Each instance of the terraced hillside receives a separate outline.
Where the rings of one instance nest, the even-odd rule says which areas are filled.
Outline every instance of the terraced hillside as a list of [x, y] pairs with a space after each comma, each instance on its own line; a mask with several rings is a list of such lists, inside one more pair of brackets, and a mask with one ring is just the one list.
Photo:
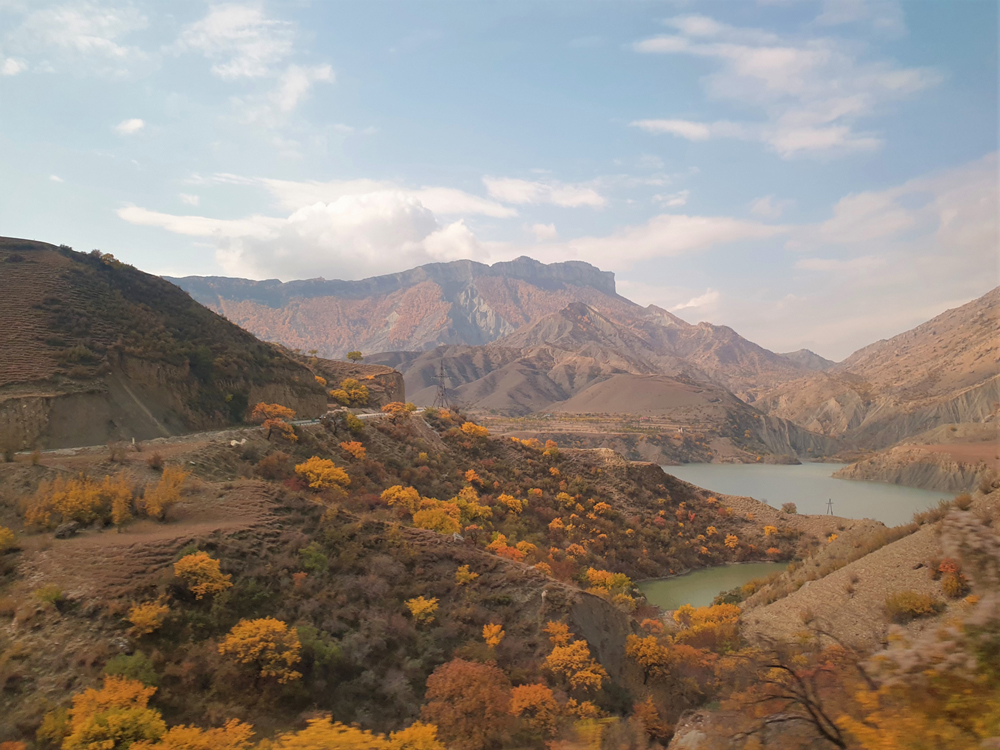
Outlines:
[[0, 425], [4, 450], [102, 443], [110, 439], [147, 438], [242, 422], [249, 405], [259, 400], [280, 401], [306, 416], [319, 415], [326, 407], [326, 394], [307, 367], [275, 345], [264, 343], [193, 301], [178, 287], [99, 253], [84, 254], [38, 242], [0, 237]]

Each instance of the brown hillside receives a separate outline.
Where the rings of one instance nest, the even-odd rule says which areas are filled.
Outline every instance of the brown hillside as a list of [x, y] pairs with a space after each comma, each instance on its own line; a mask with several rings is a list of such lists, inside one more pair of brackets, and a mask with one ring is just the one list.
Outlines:
[[946, 312], [912, 330], [861, 349], [828, 371], [789, 382], [764, 392], [754, 405], [770, 414], [786, 418], [810, 430], [847, 439], [870, 448], [882, 448], [945, 423], [978, 423], [997, 411], [1000, 394], [1000, 287], [976, 300]]
[[326, 397], [308, 369], [295, 361], [279, 348], [259, 340], [193, 301], [185, 292], [171, 284], [104, 255], [84, 254], [42, 243], [0, 238], [0, 348], [4, 355], [0, 367], [0, 427], [6, 442], [4, 448], [47, 447], [102, 443], [110, 439], [147, 438], [242, 422], [249, 406], [259, 400], [280, 401], [307, 417], [325, 411]]

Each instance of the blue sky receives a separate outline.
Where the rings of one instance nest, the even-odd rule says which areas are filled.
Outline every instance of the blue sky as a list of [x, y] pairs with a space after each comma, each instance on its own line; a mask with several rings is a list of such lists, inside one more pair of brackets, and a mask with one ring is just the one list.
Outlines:
[[807, 347], [835, 360], [983, 293], [998, 284], [997, 133], [997, 2], [871, 0], [747, 0], [723, 2], [307, 2], [134, 2], [0, 0], [0, 232], [107, 251], [150, 272], [275, 278], [361, 278], [437, 260], [471, 258], [488, 263], [527, 254], [543, 261], [582, 259], [616, 273], [621, 293], [643, 304], [657, 304], [689, 320], [724, 324], [776, 351]]

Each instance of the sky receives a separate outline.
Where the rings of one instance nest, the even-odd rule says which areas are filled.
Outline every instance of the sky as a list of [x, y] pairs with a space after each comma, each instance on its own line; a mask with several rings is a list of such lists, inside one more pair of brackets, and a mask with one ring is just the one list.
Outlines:
[[728, 0], [724, 2], [609, 0], [469, 2], [292, 0], [265, 2], [0, 0], [0, 233], [107, 252], [152, 274], [355, 279], [463, 257], [489, 263], [527, 255], [544, 262], [583, 260], [616, 274], [619, 293], [639, 303], [658, 305], [689, 321], [726, 325], [775, 352], [808, 348], [835, 361], [982, 294], [1000, 283], [998, 219], [998, 3], [993, 0]]

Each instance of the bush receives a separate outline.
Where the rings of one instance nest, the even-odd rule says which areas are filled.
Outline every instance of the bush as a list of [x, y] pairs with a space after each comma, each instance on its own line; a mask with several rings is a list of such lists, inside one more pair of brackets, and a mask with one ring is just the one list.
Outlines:
[[789, 503], [784, 503], [781, 508], [782, 512], [789, 514], [797, 514], [797, 507], [795, 503]]
[[155, 452], [149, 456], [146, 461], [148, 468], [155, 471], [162, 471], [164, 464], [163, 459], [160, 453]]
[[952, 573], [945, 576], [942, 582], [942, 588], [946, 596], [953, 599], [958, 599], [968, 594], [970, 587], [967, 579], [962, 573]]
[[175, 575], [186, 583], [191, 592], [199, 599], [207, 595], [213, 595], [232, 587], [231, 575], [221, 573], [219, 560], [211, 558], [206, 552], [197, 552], [183, 557], [174, 565]]
[[149, 658], [143, 652], [136, 652], [131, 655], [118, 655], [111, 658], [107, 663], [104, 670], [105, 674], [111, 676], [119, 676], [138, 681], [149, 687], [159, 686], [159, 678]]
[[191, 474], [178, 467], [172, 466], [164, 468], [160, 481], [151, 489], [147, 488], [144, 497], [145, 512], [148, 516], [159, 519], [163, 518], [168, 508], [180, 501], [182, 485]]
[[0, 554], [1, 554], [18, 549], [18, 542], [15, 534], [11, 529], [1, 526], [0, 527]]
[[55, 584], [47, 584], [33, 591], [33, 596], [40, 601], [49, 603], [57, 606], [64, 598], [64, 592], [62, 588]]
[[904, 624], [916, 618], [935, 615], [943, 609], [943, 604], [933, 597], [910, 590], [905, 590], [889, 596], [886, 600], [886, 609], [889, 616], [892, 621], [900, 624]]

